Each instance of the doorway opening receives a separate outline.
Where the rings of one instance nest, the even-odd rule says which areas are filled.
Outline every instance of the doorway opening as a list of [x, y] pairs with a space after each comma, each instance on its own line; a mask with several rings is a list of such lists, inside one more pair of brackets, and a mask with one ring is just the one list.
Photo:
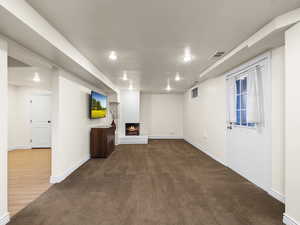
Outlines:
[[31, 202], [37, 198], [51, 186], [50, 182], [51, 168], [51, 117], [52, 113], [51, 106], [51, 101], [52, 71], [44, 68], [34, 67], [26, 64], [16, 59], [9, 57], [8, 62], [8, 151], [8, 209], [12, 217], [24, 208]]

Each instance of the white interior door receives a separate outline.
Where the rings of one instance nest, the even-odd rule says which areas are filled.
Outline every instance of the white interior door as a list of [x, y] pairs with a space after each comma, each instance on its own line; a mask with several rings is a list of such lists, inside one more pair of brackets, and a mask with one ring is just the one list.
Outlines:
[[32, 136], [31, 140], [32, 144], [32, 148], [50, 148], [51, 146], [51, 96], [49, 95], [34, 95], [33, 97], [32, 95], [31, 106], [31, 132]]
[[[227, 132], [227, 138], [226, 157], [227, 163], [230, 168], [258, 186], [267, 191], [268, 191], [271, 185], [271, 128], [270, 124], [271, 112], [271, 75], [269, 72], [269, 57], [263, 60], [258, 62], [253, 66], [259, 66], [261, 81], [262, 94], [261, 99], [263, 106], [263, 125], [259, 128], [254, 126], [251, 124], [245, 126], [246, 122], [240, 125], [236, 124], [228, 127]], [[231, 74], [231, 76], [239, 75], [239, 77], [243, 77], [243, 71], [246, 72], [249, 67], [245, 67], [243, 70], [239, 70], [237, 74]], [[241, 105], [241, 98], [239, 98], [236, 103]], [[242, 122], [241, 117], [236, 120]], [[239, 87], [238, 89], [243, 87]], [[237, 110], [238, 112], [238, 105]]]

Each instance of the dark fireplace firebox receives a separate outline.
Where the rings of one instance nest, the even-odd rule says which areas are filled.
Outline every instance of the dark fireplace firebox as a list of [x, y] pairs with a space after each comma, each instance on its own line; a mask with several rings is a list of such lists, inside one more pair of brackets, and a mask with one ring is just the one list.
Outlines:
[[126, 123], [125, 126], [125, 132], [126, 136], [139, 136], [140, 124], [138, 123]]

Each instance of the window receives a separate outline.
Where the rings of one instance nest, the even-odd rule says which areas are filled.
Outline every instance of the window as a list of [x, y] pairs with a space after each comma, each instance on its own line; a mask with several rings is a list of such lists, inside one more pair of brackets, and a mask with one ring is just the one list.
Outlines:
[[197, 88], [193, 88], [191, 92], [192, 99], [193, 98], [194, 98], [198, 97], [198, 86]]
[[242, 126], [253, 127], [256, 125], [253, 123], [248, 123], [247, 118], [247, 77], [243, 77], [237, 80], [236, 81], [236, 125]]

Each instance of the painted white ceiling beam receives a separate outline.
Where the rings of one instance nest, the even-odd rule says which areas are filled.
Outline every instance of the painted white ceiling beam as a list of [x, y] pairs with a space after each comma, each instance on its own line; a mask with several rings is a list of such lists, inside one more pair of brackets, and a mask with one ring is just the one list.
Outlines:
[[[235, 48], [227, 54], [222, 58], [206, 69], [200, 73], [200, 81], [204, 80], [217, 75], [220, 75], [228, 70], [232, 69], [232, 67], [242, 63], [248, 57], [252, 57], [262, 52], [258, 51], [272, 47], [272, 45], [276, 46], [280, 41], [271, 41], [274, 39], [278, 38], [281, 32], [283, 36], [285, 30], [292, 25], [300, 21], [300, 8], [280, 16], [279, 16], [266, 25], [248, 39]], [[263, 41], [266, 47], [259, 46]], [[267, 39], [271, 44], [265, 43]], [[240, 55], [244, 56], [239, 58], [241, 59], [236, 59]]]
[[16, 42], [5, 36], [1, 35], [0, 34], [0, 38], [8, 43], [9, 48], [8, 49], [8, 56], [9, 56], [22, 62], [33, 67], [40, 67], [49, 69], [53, 69], [54, 66], [59, 67], [50, 62], [46, 59], [41, 56], [38, 55], [24, 47]]
[[111, 82], [99, 69], [77, 50], [65, 37], [61, 34], [46, 20], [34, 9], [24, 0], [0, 0], [0, 5], [25, 24], [56, 48], [75, 62], [79, 65], [85, 70], [92, 75], [98, 79], [115, 92], [119, 93], [118, 87]]

